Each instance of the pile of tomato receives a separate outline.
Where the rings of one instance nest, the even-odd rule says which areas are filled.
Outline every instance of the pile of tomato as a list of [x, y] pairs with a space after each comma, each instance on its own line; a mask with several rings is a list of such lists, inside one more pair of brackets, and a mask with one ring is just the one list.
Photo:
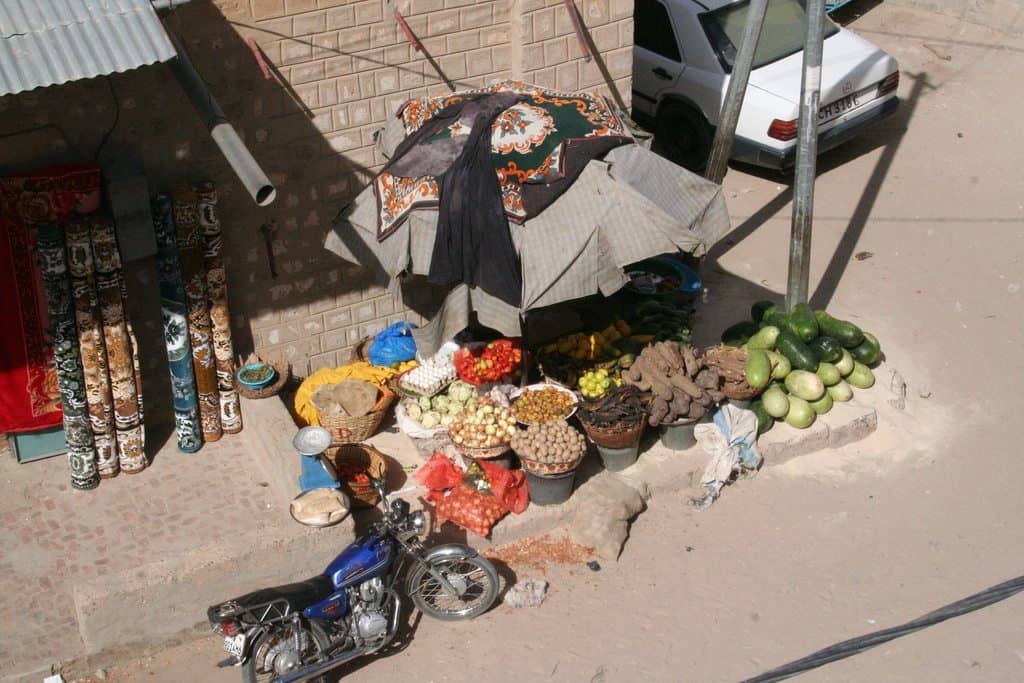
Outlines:
[[460, 379], [475, 385], [498, 381], [507, 376], [515, 376], [519, 373], [523, 352], [519, 340], [500, 339], [488, 343], [483, 347], [475, 351], [465, 348], [459, 349], [454, 356], [453, 361]]

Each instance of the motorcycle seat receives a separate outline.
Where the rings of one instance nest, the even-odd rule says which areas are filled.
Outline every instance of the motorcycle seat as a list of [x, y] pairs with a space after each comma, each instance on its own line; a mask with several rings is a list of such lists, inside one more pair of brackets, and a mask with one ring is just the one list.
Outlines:
[[333, 583], [328, 575], [321, 575], [299, 582], [261, 589], [228, 601], [222, 605], [214, 606], [210, 608], [211, 619], [214, 613], [218, 612], [223, 615], [223, 606], [237, 606], [241, 609], [257, 606], [278, 600], [284, 600], [288, 602], [291, 611], [301, 610], [326, 598], [335, 591]]

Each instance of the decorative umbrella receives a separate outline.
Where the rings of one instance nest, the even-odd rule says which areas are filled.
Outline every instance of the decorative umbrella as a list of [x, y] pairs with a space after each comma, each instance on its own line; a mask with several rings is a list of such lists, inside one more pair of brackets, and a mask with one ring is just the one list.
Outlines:
[[458, 110], [446, 120], [452, 105], [497, 92], [515, 94], [515, 102], [492, 121], [490, 151], [512, 242], [518, 257], [522, 295], [516, 303], [473, 282], [447, 283], [447, 295], [433, 319], [415, 332], [418, 348], [429, 354], [468, 325], [474, 310], [480, 323], [510, 336], [520, 336], [522, 315], [527, 311], [599, 293], [609, 296], [628, 282], [622, 267], [648, 257], [679, 251], [702, 255], [729, 230], [729, 219], [720, 187], [658, 156], [636, 143], [603, 97], [584, 93], [561, 93], [515, 82], [502, 82], [480, 90], [409, 101], [386, 126], [378, 140], [384, 154], [406, 153], [388, 166], [338, 216], [324, 246], [342, 258], [375, 271], [381, 280], [402, 283], [408, 275], [431, 276], [438, 243], [442, 187], [433, 175], [401, 176], [393, 172], [417, 165], [405, 162], [412, 155], [430, 159], [419, 168], [440, 168], [437, 157], [449, 163], [456, 153], [449, 149], [465, 131]]

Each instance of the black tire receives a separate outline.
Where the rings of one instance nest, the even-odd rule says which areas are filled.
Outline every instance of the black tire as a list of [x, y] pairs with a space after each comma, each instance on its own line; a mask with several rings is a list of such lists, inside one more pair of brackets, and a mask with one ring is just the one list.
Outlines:
[[460, 598], [453, 597], [445, 593], [439, 582], [421, 565], [417, 566], [410, 578], [409, 584], [412, 600], [418, 609], [429, 616], [444, 621], [458, 621], [471, 619], [487, 611], [497, 598], [499, 586], [498, 574], [491, 562], [468, 549], [464, 554], [434, 557], [427, 560], [432, 567], [440, 571], [454, 584], [454, 577], [466, 582], [464, 595]]
[[668, 102], [660, 108], [656, 122], [654, 143], [655, 151], [677, 164], [697, 173], [705, 169], [712, 142], [712, 129], [700, 112], [685, 104], [678, 102]]
[[[262, 649], [280, 637], [292, 637], [292, 630], [288, 627], [274, 629], [260, 636], [252, 646], [248, 660], [242, 665], [242, 678], [244, 683], [272, 683], [280, 679], [275, 673], [258, 671], [258, 666], [262, 665]], [[314, 645], [322, 652], [326, 649], [315, 632], [305, 629]], [[324, 675], [310, 679], [308, 683], [327, 683]]]

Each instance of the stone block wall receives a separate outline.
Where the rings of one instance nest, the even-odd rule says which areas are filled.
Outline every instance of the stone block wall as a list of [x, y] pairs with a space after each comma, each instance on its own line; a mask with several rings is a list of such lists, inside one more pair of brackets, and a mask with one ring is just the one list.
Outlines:
[[601, 92], [628, 112], [631, 90], [633, 33], [633, 0], [583, 0], [577, 3], [580, 15], [587, 29], [589, 46], [596, 56], [590, 62], [585, 60], [569, 13], [561, 0], [521, 0], [522, 8], [516, 29], [521, 37], [523, 79], [546, 87], [569, 91], [584, 90]]
[[[354, 344], [395, 321], [413, 316], [361, 267], [343, 262], [321, 246], [333, 219], [384, 163], [374, 146], [374, 134], [407, 98], [481, 86], [495, 79], [517, 77], [562, 89], [597, 88], [628, 107], [632, 40], [632, 0], [576, 0], [600, 59], [584, 63], [565, 7], [556, 0], [197, 0], [174, 9], [163, 21], [184, 43], [195, 66], [279, 191], [271, 207], [257, 208], [228, 167], [166, 65], [147, 66], [129, 72], [0, 98], [1, 173], [58, 162], [98, 159], [101, 166], [128, 155], [136, 160], [152, 192], [168, 191], [181, 184], [210, 178], [218, 184], [237, 351], [257, 350], [265, 359], [288, 361], [298, 375], [346, 362]], [[130, 304], [138, 327], [154, 403], [161, 402], [159, 382], [166, 381], [154, 263], [146, 258], [130, 265]], [[393, 16], [397, 6], [426, 51], [415, 52]], [[261, 225], [277, 226], [272, 244], [278, 276], [271, 276]]]

